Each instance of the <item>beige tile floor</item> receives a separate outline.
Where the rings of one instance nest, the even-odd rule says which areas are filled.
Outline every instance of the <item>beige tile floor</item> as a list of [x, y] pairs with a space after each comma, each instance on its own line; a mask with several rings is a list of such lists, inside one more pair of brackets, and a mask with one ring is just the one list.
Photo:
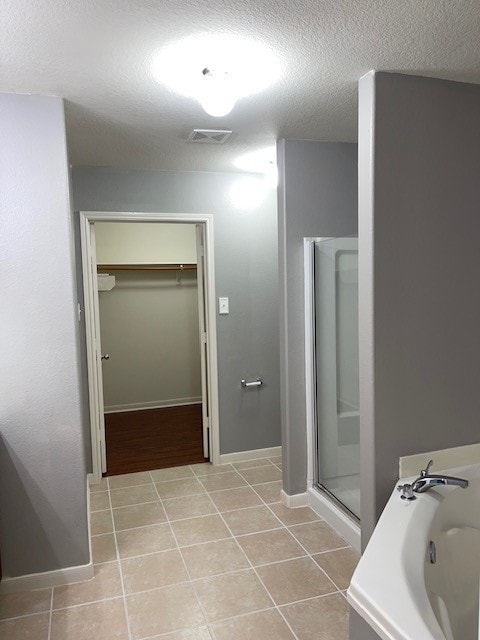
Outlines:
[[309, 508], [288, 509], [279, 503], [281, 483], [281, 459], [271, 458], [215, 467], [204, 464], [113, 477], [92, 488], [90, 496], [93, 556], [95, 577], [89, 581], [61, 587], [0, 596], [0, 638], [11, 640], [88, 640], [94, 637], [112, 640], [348, 640], [348, 609], [344, 593], [358, 556], [336, 533]]

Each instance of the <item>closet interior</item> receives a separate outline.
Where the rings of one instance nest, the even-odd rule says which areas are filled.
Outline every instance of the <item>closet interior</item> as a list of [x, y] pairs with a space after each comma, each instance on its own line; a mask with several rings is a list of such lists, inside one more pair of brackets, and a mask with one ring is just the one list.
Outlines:
[[202, 368], [199, 317], [202, 312], [197, 279], [197, 233], [195, 224], [95, 222], [95, 238], [99, 296], [98, 295], [102, 358], [103, 394], [106, 446], [106, 476], [204, 462], [202, 411]]

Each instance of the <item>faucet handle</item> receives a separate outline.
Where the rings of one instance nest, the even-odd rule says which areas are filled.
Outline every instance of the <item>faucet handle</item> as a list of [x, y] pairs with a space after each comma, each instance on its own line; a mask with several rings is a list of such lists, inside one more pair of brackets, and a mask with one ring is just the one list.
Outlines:
[[397, 486], [397, 490], [402, 493], [401, 494], [401, 499], [411, 501], [416, 500], [416, 497], [413, 492], [413, 485], [406, 483], [406, 484]]
[[422, 477], [426, 477], [429, 473], [429, 471], [430, 469], [433, 464], [433, 460], [430, 460], [428, 463], [426, 468], [420, 471], [420, 476]]

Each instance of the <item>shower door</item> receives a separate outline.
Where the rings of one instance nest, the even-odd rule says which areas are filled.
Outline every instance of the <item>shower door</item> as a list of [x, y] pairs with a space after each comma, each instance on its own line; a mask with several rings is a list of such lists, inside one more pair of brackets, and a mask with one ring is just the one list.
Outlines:
[[360, 514], [359, 434], [358, 335], [358, 238], [345, 237], [314, 240], [315, 358], [316, 402], [316, 484], [329, 493], [358, 518]]

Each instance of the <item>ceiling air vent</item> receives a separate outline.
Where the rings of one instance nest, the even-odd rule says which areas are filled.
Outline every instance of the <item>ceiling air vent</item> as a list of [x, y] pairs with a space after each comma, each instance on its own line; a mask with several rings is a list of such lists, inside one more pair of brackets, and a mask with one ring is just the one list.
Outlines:
[[230, 136], [233, 132], [230, 130], [218, 130], [198, 129], [194, 129], [188, 137], [187, 142], [203, 144], [221, 144], [225, 142]]

